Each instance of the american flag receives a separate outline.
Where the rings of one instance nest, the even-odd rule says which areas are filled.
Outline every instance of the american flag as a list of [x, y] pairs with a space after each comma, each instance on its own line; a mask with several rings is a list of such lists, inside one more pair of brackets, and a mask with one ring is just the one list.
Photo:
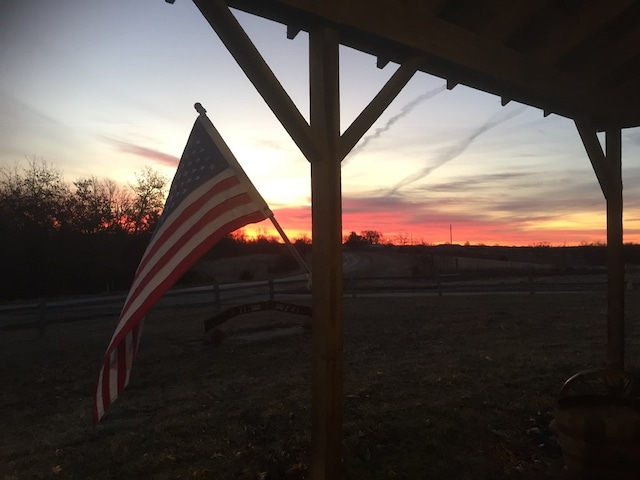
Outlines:
[[112, 403], [129, 382], [133, 360], [138, 348], [144, 317], [149, 310], [168, 289], [206, 252], [225, 235], [247, 224], [261, 221], [273, 215], [213, 125], [202, 110], [194, 125], [182, 156], [157, 227], [137, 269], [117, 326], [104, 356], [96, 390], [93, 413], [94, 424], [98, 422]]

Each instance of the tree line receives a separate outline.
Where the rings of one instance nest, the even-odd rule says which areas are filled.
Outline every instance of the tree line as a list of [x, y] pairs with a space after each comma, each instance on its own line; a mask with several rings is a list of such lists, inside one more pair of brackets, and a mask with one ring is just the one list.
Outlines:
[[[148, 166], [135, 174], [135, 182], [123, 186], [109, 178], [85, 177], [68, 184], [64, 180], [62, 172], [52, 165], [38, 159], [27, 159], [26, 163], [0, 167], [0, 263], [3, 273], [0, 277], [0, 300], [125, 291], [130, 287], [136, 269], [161, 214], [170, 180]], [[255, 239], [248, 239], [239, 231], [219, 241], [204, 258], [213, 258], [254, 253], [278, 253], [271, 273], [280, 274], [296, 268], [295, 260], [278, 239], [262, 235]], [[358, 233], [352, 231], [342, 239], [346, 248], [359, 249], [374, 245], [391, 245], [378, 230], [365, 230]], [[604, 265], [606, 249], [601, 245], [582, 245], [567, 250], [579, 250], [587, 265]], [[625, 263], [640, 264], [640, 246], [624, 245]], [[302, 255], [310, 251], [311, 241], [304, 236], [293, 241], [295, 246]], [[182, 282], [198, 281], [187, 274]]]
[[110, 289], [118, 290], [127, 289], [161, 212], [168, 187], [168, 179], [149, 167], [135, 174], [135, 183], [123, 186], [108, 178], [86, 177], [67, 184], [60, 170], [42, 160], [28, 159], [26, 165], [0, 166], [0, 261], [5, 274], [0, 277], [0, 298], [7, 299], [103, 292]]
[[[135, 174], [135, 182], [123, 185], [107, 178], [87, 177], [78, 179], [70, 184], [65, 182], [61, 171], [52, 165], [38, 159], [27, 159], [26, 164], [0, 167], [0, 260], [4, 273], [0, 278], [0, 300], [125, 291], [130, 287], [135, 271], [161, 214], [170, 181], [158, 172], [148, 167]], [[260, 235], [255, 239], [248, 239], [241, 230], [222, 239], [205, 257], [212, 258], [257, 253], [278, 253], [272, 269], [275, 275], [297, 268], [295, 260], [277, 238]], [[304, 236], [293, 241], [299, 252], [308, 253], [311, 242]], [[188, 271], [181, 283], [198, 282], [197, 278]]]

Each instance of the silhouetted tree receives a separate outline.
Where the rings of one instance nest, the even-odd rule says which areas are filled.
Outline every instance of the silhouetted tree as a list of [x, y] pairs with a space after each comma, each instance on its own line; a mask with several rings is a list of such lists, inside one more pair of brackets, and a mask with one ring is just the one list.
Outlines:
[[98, 180], [95, 176], [90, 178], [80, 179], [73, 183], [76, 189], [69, 202], [70, 216], [74, 229], [82, 233], [93, 233], [107, 229], [113, 220], [113, 214], [110, 195], [106, 182]]
[[361, 232], [361, 236], [364, 241], [371, 245], [376, 245], [380, 244], [383, 237], [382, 233], [378, 231], [374, 230], [366, 230]]
[[134, 194], [131, 212], [129, 218], [131, 231], [136, 232], [153, 229], [162, 211], [168, 185], [168, 179], [156, 171], [146, 166], [141, 173], [136, 174], [136, 184], [129, 185]]
[[366, 231], [361, 231], [359, 235], [352, 231], [346, 239], [344, 245], [350, 248], [360, 248], [366, 245], [377, 245], [381, 243], [383, 236], [381, 232], [374, 230], [364, 230]]
[[360, 248], [367, 244], [366, 240], [360, 235], [356, 234], [353, 230], [349, 235], [344, 243], [345, 246], [353, 249]]
[[311, 240], [307, 236], [303, 234], [303, 235], [293, 240], [293, 244], [297, 251], [301, 254], [307, 253], [311, 251], [312, 244]]
[[32, 297], [76, 293], [87, 293], [128, 288], [135, 270], [162, 209], [167, 180], [156, 172], [148, 168], [138, 175], [136, 186], [122, 187], [111, 180], [92, 177], [77, 180], [71, 189], [64, 181], [61, 172], [50, 164], [30, 158], [25, 166], [18, 164], [8, 167], [0, 167], [0, 262], [10, 275], [0, 276], [0, 298]]
[[25, 168], [20, 170], [17, 163], [10, 167], [0, 167], [0, 200], [2, 204], [3, 221], [9, 221], [11, 225], [17, 229], [35, 228], [41, 231], [48, 231], [58, 229], [66, 220], [66, 204], [70, 193], [68, 187], [63, 180], [62, 173], [44, 161], [31, 158]]

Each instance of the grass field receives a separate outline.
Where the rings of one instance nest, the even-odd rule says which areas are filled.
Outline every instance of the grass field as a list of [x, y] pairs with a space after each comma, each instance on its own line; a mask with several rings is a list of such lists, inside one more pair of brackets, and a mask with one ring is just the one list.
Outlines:
[[[129, 386], [96, 429], [91, 424], [92, 397], [100, 361], [114, 328], [114, 320], [98, 320], [53, 326], [42, 339], [32, 331], [5, 332], [0, 339], [0, 479], [306, 479], [310, 462], [310, 371], [311, 329], [298, 328], [289, 336], [251, 336], [253, 332], [301, 324], [302, 318], [269, 312], [232, 319], [223, 342], [215, 345], [202, 342], [202, 321], [211, 313], [203, 307], [153, 311], [148, 318]], [[566, 378], [582, 369], [601, 366], [604, 358], [606, 298], [592, 293], [543, 294], [345, 298], [345, 379], [343, 461], [345, 479], [541, 479], [564, 478], [561, 454], [549, 427], [559, 389]], [[640, 308], [636, 292], [628, 292], [628, 364], [637, 367], [640, 351], [637, 321]]]

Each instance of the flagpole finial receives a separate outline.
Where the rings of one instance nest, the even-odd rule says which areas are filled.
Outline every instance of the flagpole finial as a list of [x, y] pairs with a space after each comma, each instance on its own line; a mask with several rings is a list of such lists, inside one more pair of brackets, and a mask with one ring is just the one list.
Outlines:
[[202, 104], [198, 102], [194, 104], [194, 106], [195, 110], [200, 114], [206, 114], [206, 109], [201, 105]]

